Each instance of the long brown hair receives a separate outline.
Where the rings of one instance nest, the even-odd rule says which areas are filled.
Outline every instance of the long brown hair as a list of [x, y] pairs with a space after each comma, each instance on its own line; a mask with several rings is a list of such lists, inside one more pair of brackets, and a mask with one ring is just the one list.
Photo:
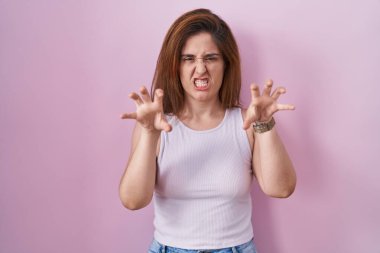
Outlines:
[[175, 114], [177, 117], [183, 108], [184, 104], [184, 92], [179, 75], [179, 69], [182, 49], [188, 38], [199, 33], [204, 32], [210, 33], [214, 42], [218, 47], [223, 57], [225, 67], [223, 81], [219, 93], [219, 99], [224, 109], [239, 106], [239, 98], [241, 86], [241, 75], [239, 51], [236, 42], [230, 29], [224, 21], [208, 9], [197, 9], [188, 12], [179, 17], [172, 25], [166, 34], [158, 59], [151, 89], [151, 95], [158, 88], [163, 89], [164, 93], [163, 104], [164, 113]]

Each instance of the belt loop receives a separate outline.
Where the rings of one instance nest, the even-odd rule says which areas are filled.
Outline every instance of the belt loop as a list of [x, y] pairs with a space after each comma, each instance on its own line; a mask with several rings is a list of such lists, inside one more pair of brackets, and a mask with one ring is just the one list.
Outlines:
[[161, 253], [166, 253], [166, 247], [167, 246], [163, 245], [162, 244]]
[[234, 253], [238, 253], [238, 252], [236, 248], [237, 247], [232, 247], [232, 252]]

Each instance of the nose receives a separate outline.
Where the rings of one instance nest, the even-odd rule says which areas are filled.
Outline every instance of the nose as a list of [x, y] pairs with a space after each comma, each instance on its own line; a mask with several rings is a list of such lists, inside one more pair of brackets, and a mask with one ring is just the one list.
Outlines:
[[205, 63], [203, 59], [197, 59], [196, 62], [195, 69], [196, 73], [200, 75], [206, 72], [206, 67]]

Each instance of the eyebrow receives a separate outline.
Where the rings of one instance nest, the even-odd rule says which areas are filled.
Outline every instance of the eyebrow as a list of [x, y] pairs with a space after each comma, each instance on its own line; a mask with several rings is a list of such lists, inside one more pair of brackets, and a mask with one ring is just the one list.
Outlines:
[[[218, 56], [222, 55], [219, 53], [207, 53], [209, 54], [205, 54], [203, 57]], [[195, 57], [195, 55], [191, 54], [182, 54], [181, 57]]]

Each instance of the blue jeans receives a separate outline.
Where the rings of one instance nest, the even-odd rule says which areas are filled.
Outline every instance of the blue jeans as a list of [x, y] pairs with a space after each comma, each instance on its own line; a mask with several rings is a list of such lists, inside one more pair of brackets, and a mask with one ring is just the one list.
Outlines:
[[155, 240], [153, 240], [153, 241], [148, 252], [149, 253], [257, 253], [257, 251], [252, 238], [249, 242], [237, 246], [226, 248], [210, 250], [191, 250], [183, 249], [167, 246], [161, 244]]

